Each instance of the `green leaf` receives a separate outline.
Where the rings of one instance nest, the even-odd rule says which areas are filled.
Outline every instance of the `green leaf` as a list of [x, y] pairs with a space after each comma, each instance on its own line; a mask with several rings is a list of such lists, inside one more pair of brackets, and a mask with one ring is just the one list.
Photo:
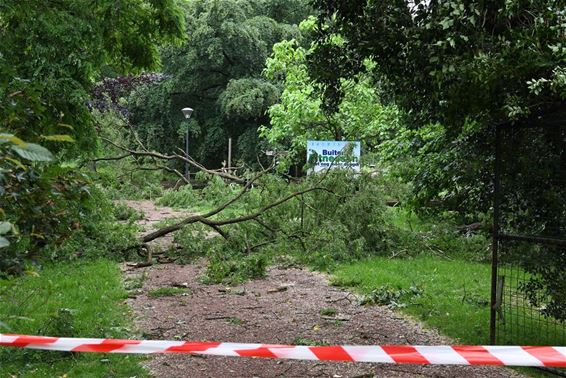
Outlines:
[[53, 161], [54, 157], [51, 152], [44, 147], [32, 143], [28, 143], [24, 146], [13, 146], [12, 149], [19, 155], [23, 158], [32, 161]]
[[454, 20], [452, 19], [446, 18], [441, 21], [440, 22], [444, 30], [449, 28], [454, 25]]
[[10, 245], [9, 241], [5, 238], [0, 236], [0, 248], [4, 248], [9, 246]]
[[13, 135], [12, 134], [0, 133], [0, 143], [9, 142], [21, 146], [25, 146], [26, 144], [24, 141]]
[[60, 134], [56, 135], [51, 135], [45, 136], [45, 135], [41, 137], [43, 140], [61, 142], [66, 142], [73, 143], [76, 141], [69, 135], [63, 134]]
[[11, 230], [12, 226], [11, 223], [7, 222], [3, 221], [5, 222], [0, 222], [0, 235], [6, 234], [7, 233]]
[[7, 156], [3, 158], [5, 159], [13, 164], [23, 170], [27, 169], [26, 168], [19, 160], [11, 158]]

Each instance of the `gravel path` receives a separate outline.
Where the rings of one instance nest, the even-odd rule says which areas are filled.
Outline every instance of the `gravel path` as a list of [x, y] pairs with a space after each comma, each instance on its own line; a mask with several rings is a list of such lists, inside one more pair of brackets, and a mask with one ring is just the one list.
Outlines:
[[[284, 344], [418, 344], [422, 345], [449, 344], [450, 340], [383, 306], [360, 307], [353, 295], [342, 289], [330, 286], [326, 275], [301, 269], [270, 268], [264, 279], [253, 280], [237, 287], [200, 284], [199, 279], [205, 267], [205, 261], [189, 265], [166, 264], [134, 269], [124, 266], [125, 279], [130, 282], [140, 282], [143, 278], [143, 285], [130, 291], [129, 305], [134, 309], [136, 327], [149, 339], [171, 339]], [[504, 368], [489, 367], [400, 365], [259, 359], [209, 356], [200, 357], [185, 355], [159, 355], [147, 360], [145, 365], [154, 377], [404, 377], [520, 377], [514, 372]], [[183, 287], [186, 292], [175, 296], [155, 297], [148, 295], [151, 290], [171, 287]], [[151, 208], [159, 212], [173, 214], [171, 209]], [[150, 219], [155, 219], [155, 212], [151, 212]], [[130, 206], [138, 208], [134, 202]]]

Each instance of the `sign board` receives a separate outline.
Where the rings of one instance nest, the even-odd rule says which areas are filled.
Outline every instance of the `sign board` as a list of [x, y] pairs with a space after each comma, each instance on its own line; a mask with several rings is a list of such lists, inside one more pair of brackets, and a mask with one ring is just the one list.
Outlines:
[[[360, 155], [361, 149], [359, 141], [307, 141], [307, 162], [311, 162], [311, 159], [315, 158], [312, 156], [316, 154], [316, 161], [313, 168], [310, 169], [309, 172], [319, 172], [328, 168], [347, 168], [359, 172], [360, 170]], [[347, 147], [352, 143], [353, 147]]]

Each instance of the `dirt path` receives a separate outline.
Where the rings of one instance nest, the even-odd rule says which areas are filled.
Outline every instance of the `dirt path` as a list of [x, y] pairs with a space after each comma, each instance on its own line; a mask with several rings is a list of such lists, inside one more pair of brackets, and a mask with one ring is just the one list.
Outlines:
[[[144, 213], [144, 217], [136, 223], [143, 227], [146, 233], [147, 232], [155, 230], [158, 223], [162, 222], [169, 219], [179, 219], [191, 215], [191, 213], [185, 211], [181, 211], [167, 207], [159, 207], [149, 200], [125, 200], [121, 201], [117, 201]], [[173, 235], [171, 234], [147, 243], [152, 250], [165, 250], [173, 245]]]
[[[146, 268], [125, 270], [126, 279], [134, 282], [143, 280], [143, 285], [131, 291], [131, 298], [127, 301], [133, 309], [137, 328], [143, 332], [145, 338], [220, 341], [283, 344], [311, 343], [326, 344], [445, 344], [451, 342], [434, 331], [425, 329], [418, 323], [408, 319], [382, 306], [360, 307], [351, 294], [344, 290], [330, 286], [325, 275], [300, 269], [271, 268], [264, 279], [250, 281], [240, 286], [228, 288], [221, 285], [203, 285], [198, 280], [206, 266], [202, 263], [181, 266], [174, 264], [158, 265]], [[208, 356], [196, 357], [185, 355], [160, 355], [149, 359], [145, 364], [154, 377], [393, 377], [518, 377], [519, 375], [507, 369], [490, 367], [397, 365], [258, 359]], [[160, 216], [184, 215], [168, 208], [157, 208], [144, 202], [147, 222], [145, 227], [151, 227]], [[157, 288], [183, 287], [186, 292], [175, 296], [154, 297], [148, 294]], [[137, 203], [129, 202], [130, 206], [138, 208]]]

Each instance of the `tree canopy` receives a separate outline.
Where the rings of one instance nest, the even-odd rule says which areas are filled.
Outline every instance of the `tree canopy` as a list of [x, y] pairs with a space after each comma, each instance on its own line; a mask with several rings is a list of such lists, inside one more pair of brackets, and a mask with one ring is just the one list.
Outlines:
[[[323, 101], [320, 95], [320, 85], [310, 77], [307, 66], [307, 56], [312, 50], [312, 46], [303, 47], [301, 42], [310, 38], [313, 19], [309, 19], [301, 24], [303, 32], [302, 40], [281, 41], [273, 46], [273, 54], [267, 61], [265, 75], [276, 84], [283, 88], [280, 100], [269, 108], [270, 124], [260, 127], [260, 136], [268, 142], [271, 147], [287, 153], [287, 163], [298, 163], [302, 166], [305, 161], [307, 140], [359, 140], [363, 142], [365, 151], [369, 152], [385, 140], [391, 139], [387, 134], [401, 130], [399, 113], [396, 106], [382, 106], [370, 74], [364, 73], [358, 75], [354, 78], [341, 80], [340, 87], [344, 94], [334, 113], [325, 113], [322, 106]], [[365, 64], [371, 69], [374, 63], [368, 59]]]
[[[104, 0], [95, 2], [83, 0], [60, 1], [20, 0], [1, 0], [0, 6], [0, 118], [4, 120], [2, 126], [28, 141], [39, 141], [50, 135], [70, 134], [78, 142], [73, 145], [75, 151], [91, 151], [96, 141], [88, 106], [90, 87], [100, 76], [102, 70], [124, 73], [157, 68], [159, 64], [158, 44], [177, 41], [183, 36], [184, 29], [181, 10], [176, 0], [139, 0], [123, 2]], [[59, 145], [51, 145], [56, 149], [60, 149]]]
[[[261, 75], [266, 58], [270, 55], [273, 43], [298, 36], [297, 23], [302, 16], [305, 8], [305, 1], [242, 1], [238, 0], [204, 1], [200, 0], [187, 3], [186, 18], [188, 38], [182, 46], [165, 48], [162, 53], [164, 79], [160, 84], [141, 88], [131, 98], [133, 115], [132, 120], [141, 136], [150, 146], [166, 152], [182, 145], [182, 135], [188, 127], [190, 134], [190, 154], [198, 160], [210, 165], [219, 165], [225, 158], [224, 151], [228, 136], [236, 139], [236, 154], [238, 158], [254, 162], [258, 146], [256, 132], [259, 125], [267, 122], [266, 110], [278, 100], [279, 89]], [[180, 109], [187, 106], [193, 107], [195, 111], [189, 123], [183, 121]]]
[[[559, 0], [470, 1], [466, 0], [434, 1], [340, 1], [318, 0], [314, 2], [321, 13], [319, 18], [318, 49], [311, 59], [313, 73], [325, 86], [328, 101], [332, 102], [340, 93], [338, 78], [351, 75], [363, 68], [363, 58], [372, 57], [377, 63], [376, 73], [381, 81], [382, 87], [396, 103], [411, 112], [414, 120], [420, 122], [439, 121], [448, 127], [461, 127], [467, 119], [485, 122], [499, 122], [518, 119], [548, 108], [561, 105], [566, 98], [566, 47], [564, 43], [566, 32], [564, 2]], [[345, 44], [339, 48], [328, 42], [336, 32], [345, 38]]]

